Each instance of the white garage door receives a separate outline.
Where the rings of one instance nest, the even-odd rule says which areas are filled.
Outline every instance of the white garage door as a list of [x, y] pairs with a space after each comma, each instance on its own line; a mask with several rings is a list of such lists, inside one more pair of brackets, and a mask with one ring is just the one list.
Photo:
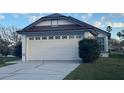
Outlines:
[[27, 54], [28, 52], [27, 56], [27, 60], [80, 60], [79, 56], [78, 55], [78, 41], [80, 40], [72, 39], [63, 39], [59, 40], [28, 40], [27, 51], [28, 51]]

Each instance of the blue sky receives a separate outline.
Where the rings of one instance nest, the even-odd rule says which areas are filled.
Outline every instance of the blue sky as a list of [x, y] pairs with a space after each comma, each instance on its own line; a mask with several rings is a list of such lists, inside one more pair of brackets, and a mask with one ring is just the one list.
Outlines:
[[[88, 23], [95, 26], [100, 28], [104, 30], [106, 30], [106, 28], [108, 25], [112, 26], [113, 29], [111, 33], [112, 34], [112, 38], [117, 38], [116, 34], [118, 34], [116, 33], [124, 29], [124, 14], [122, 13], [61, 13], [65, 15], [74, 17], [80, 20]], [[15, 26], [21, 29], [35, 21], [41, 17], [46, 16], [44, 15], [48, 15], [51, 13], [3, 13], [1, 14], [0, 15], [0, 25], [8, 27], [11, 26]]]

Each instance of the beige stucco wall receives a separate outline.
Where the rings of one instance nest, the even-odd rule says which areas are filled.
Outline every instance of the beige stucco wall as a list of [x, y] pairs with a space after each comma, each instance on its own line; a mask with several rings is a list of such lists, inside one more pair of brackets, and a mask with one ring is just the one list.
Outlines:
[[22, 37], [22, 61], [25, 61], [26, 59], [27, 53], [26, 55], [27, 51], [27, 40], [25, 35], [20, 36]]
[[105, 42], [104, 40], [105, 44], [104, 47], [105, 45], [105, 52], [100, 54], [102, 55], [100, 56], [105, 57], [109, 57], [109, 53], [107, 52], [109, 52], [108, 43], [108, 36], [105, 35], [101, 33], [97, 36], [100, 37], [104, 37]]
[[[78, 44], [81, 39], [77, 39], [75, 35], [75, 38], [73, 39], [60, 39], [56, 40], [58, 39], [48, 40], [29, 40], [29, 37], [27, 37], [24, 35], [22, 35], [22, 61], [29, 60], [80, 60], [78, 50]], [[103, 34], [99, 34], [98, 37], [104, 37], [105, 39], [105, 48], [106, 52], [105, 53], [101, 53], [102, 58], [103, 57], [107, 57], [109, 56], [108, 49], [108, 38], [107, 36]], [[83, 36], [82, 34], [82, 38], [84, 38]]]
[[91, 38], [89, 39], [96, 38], [89, 32], [84, 32], [84, 38]]

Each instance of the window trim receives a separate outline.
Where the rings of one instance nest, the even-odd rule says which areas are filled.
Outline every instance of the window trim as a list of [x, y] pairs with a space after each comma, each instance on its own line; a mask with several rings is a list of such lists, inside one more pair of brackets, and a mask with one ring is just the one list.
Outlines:
[[55, 39], [61, 39], [61, 37], [59, 36], [55, 36]]
[[[100, 47], [100, 51], [103, 52], [105, 52], [105, 37], [97, 37], [97, 41]], [[102, 41], [102, 42], [101, 43], [101, 41]]]
[[[57, 27], [58, 25], [58, 19], [54, 19], [52, 20], [51, 21], [51, 26], [53, 27]], [[56, 24], [54, 26], [53, 21], [56, 21]]]
[[[53, 40], [54, 38], [54, 36], [49, 36], [48, 38], [49, 40]], [[51, 39], [51, 37], [52, 37], [52, 38]]]
[[67, 39], [68, 38], [67, 35], [63, 35], [62, 38], [63, 39]]
[[34, 40], [34, 37], [29, 37], [29, 40]]
[[35, 40], [40, 40], [41, 38], [42, 37], [39, 36], [35, 37]]
[[81, 39], [82, 37], [82, 35], [76, 35], [77, 40], [78, 39]]
[[73, 35], [69, 35], [69, 37], [68, 35], [69, 39], [74, 39], [76, 37]]
[[42, 36], [42, 40], [47, 40], [47, 36]]

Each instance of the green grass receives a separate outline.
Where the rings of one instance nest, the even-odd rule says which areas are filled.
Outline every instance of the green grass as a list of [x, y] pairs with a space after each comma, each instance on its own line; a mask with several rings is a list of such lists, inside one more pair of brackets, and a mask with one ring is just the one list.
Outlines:
[[[19, 60], [19, 58], [13, 57], [0, 57], [0, 67], [1, 67], [14, 64], [15, 63], [5, 63], [11, 61]], [[2, 60], [2, 61], [1, 62], [1, 60]]]
[[67, 76], [66, 75], [65, 80], [124, 80], [124, 56], [119, 54], [113, 54], [108, 58], [100, 58], [95, 62], [97, 63], [83, 63], [73, 71]]
[[0, 68], [1, 67], [9, 65], [16, 64], [14, 63], [6, 63], [4, 64], [0, 64]]
[[0, 61], [1, 59], [5, 62], [14, 61], [20, 59], [16, 57], [0, 57]]

